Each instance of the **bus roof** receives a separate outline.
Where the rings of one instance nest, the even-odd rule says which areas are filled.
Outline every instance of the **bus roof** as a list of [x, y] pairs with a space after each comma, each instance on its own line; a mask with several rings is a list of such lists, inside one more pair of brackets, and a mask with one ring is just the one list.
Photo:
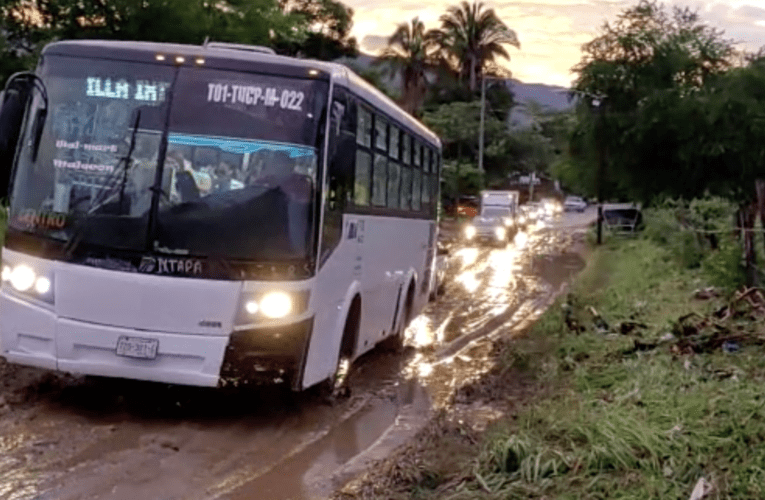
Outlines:
[[[237, 71], [254, 71], [253, 63], [257, 63], [260, 70], [265, 69], [267, 73], [291, 76], [306, 76], [311, 69], [323, 72], [322, 76], [344, 86], [375, 107], [440, 147], [441, 143], [439, 137], [405, 111], [384, 94], [345, 66], [337, 63], [306, 59], [301, 59], [273, 54], [261, 47], [230, 44], [214, 43], [199, 46], [195, 45], [149, 42], [103, 40], [69, 40], [50, 43], [43, 49], [43, 54], [87, 57], [117, 59], [124, 61], [174, 65], [176, 57], [183, 57], [186, 64], [193, 65], [196, 58], [203, 58], [206, 66]], [[160, 54], [168, 57], [164, 62], [159, 62], [155, 57]]]

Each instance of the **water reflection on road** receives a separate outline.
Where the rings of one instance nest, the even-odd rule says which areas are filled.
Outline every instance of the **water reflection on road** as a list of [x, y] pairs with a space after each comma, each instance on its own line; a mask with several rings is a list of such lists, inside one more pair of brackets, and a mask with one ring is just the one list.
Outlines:
[[273, 388], [226, 393], [135, 382], [75, 382], [40, 396], [30, 384], [34, 398], [0, 419], [0, 500], [163, 499], [306, 499], [324, 495], [361, 470], [373, 459], [380, 458], [414, 434], [432, 409], [447, 404], [454, 389], [491, 369], [490, 343], [486, 339], [494, 332], [508, 330], [539, 313], [569, 277], [585, 265], [576, 253], [566, 253], [574, 238], [571, 231], [558, 229], [555, 221], [532, 226], [521, 232], [504, 248], [469, 247], [456, 242], [452, 246], [445, 294], [413, 320], [406, 333], [408, 348], [402, 355], [375, 351], [357, 361], [349, 378], [353, 396], [330, 407], [309, 394], [296, 395]]

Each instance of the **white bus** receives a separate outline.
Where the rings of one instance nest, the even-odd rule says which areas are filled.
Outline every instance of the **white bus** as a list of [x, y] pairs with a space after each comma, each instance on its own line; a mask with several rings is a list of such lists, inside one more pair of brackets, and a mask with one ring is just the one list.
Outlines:
[[365, 81], [341, 65], [279, 56], [264, 48], [217, 43], [202, 46], [110, 41], [63, 41], [45, 46], [36, 71], [9, 78], [0, 113], [0, 165], [10, 176], [9, 220], [2, 256], [2, 289], [0, 293], [0, 353], [8, 362], [66, 372], [200, 386], [217, 386], [228, 381], [284, 381], [296, 391], [334, 379], [341, 360], [350, 362], [383, 340], [400, 341], [406, 324], [426, 304], [433, 284], [441, 149], [439, 138]]

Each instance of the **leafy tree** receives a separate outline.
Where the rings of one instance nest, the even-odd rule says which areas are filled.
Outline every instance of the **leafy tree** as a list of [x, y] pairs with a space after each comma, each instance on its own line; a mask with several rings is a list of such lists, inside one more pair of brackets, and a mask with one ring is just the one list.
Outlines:
[[434, 31], [426, 31], [423, 22], [416, 17], [409, 22], [400, 24], [388, 40], [388, 44], [381, 55], [378, 64], [383, 65], [386, 73], [390, 76], [400, 75], [402, 84], [400, 104], [409, 113], [416, 114], [424, 101], [428, 82], [426, 73], [434, 68], [436, 60], [435, 55], [437, 48], [434, 36]]
[[351, 59], [347, 60], [342, 60], [341, 62], [366, 81], [374, 86], [394, 101], [400, 101], [400, 94], [387, 83], [383, 74], [382, 71], [374, 67], [363, 67], [354, 60]]
[[665, 7], [654, 0], [640, 0], [638, 4], [625, 10], [612, 25], [607, 22], [602, 26], [600, 35], [583, 46], [583, 58], [573, 69], [578, 75], [574, 88], [590, 103], [593, 96], [607, 96], [611, 109], [631, 111], [637, 107], [641, 100], [657, 90], [675, 88], [700, 88], [711, 76], [723, 73], [731, 66], [735, 53], [732, 42], [724, 38], [722, 32], [703, 23], [697, 13], [685, 8], [674, 7], [671, 15], [666, 12]]
[[[671, 15], [659, 4], [652, 0], [641, 0], [638, 4], [625, 10], [614, 24], [604, 23], [600, 35], [583, 47], [584, 57], [574, 69], [578, 74], [574, 91], [580, 94], [579, 123], [572, 137], [572, 152], [596, 161], [579, 161], [572, 164], [596, 170], [592, 176], [606, 197], [627, 192], [646, 200], [658, 193], [680, 189], [686, 195], [692, 191], [698, 192], [711, 178], [706, 170], [691, 172], [684, 171], [692, 168], [689, 162], [678, 162], [673, 153], [677, 151], [684, 137], [690, 137], [689, 128], [699, 124], [687, 121], [698, 112], [692, 99], [727, 70], [734, 62], [733, 44], [721, 32], [704, 24], [696, 13], [686, 9], [674, 8]], [[646, 169], [656, 170], [656, 175], [646, 175]], [[589, 145], [584, 142], [585, 137], [593, 140]], [[598, 160], [602, 160], [602, 168], [597, 167]], [[600, 107], [592, 106], [600, 100]]]
[[294, 0], [288, 5], [281, 5], [275, 0], [224, 0], [213, 2], [206, 0], [106, 0], [93, 1], [71, 0], [7, 0], [0, 9], [5, 46], [0, 44], [0, 54], [3, 62], [0, 66], [3, 80], [20, 66], [30, 67], [45, 43], [58, 39], [95, 38], [200, 44], [207, 39], [226, 42], [273, 46], [284, 52], [323, 58], [333, 58], [338, 54], [356, 54], [355, 40], [348, 36], [352, 25], [352, 10], [335, 0]]
[[358, 47], [356, 39], [350, 35], [353, 24], [353, 9], [336, 0], [279, 0], [279, 4], [283, 12], [299, 17], [302, 35], [297, 37], [292, 33], [283, 33], [275, 42], [277, 51], [289, 55], [313, 58], [323, 60], [333, 60], [342, 57], [356, 57], [358, 53]]
[[511, 45], [520, 49], [520, 43], [515, 32], [506, 25], [497, 15], [493, 9], [487, 9], [482, 2], [475, 1], [471, 4], [464, 0], [458, 5], [449, 7], [444, 15], [440, 17], [441, 25], [437, 37], [442, 56], [455, 71], [461, 83], [466, 77], [471, 91], [476, 91], [478, 83], [484, 74], [495, 74], [499, 76], [509, 76], [508, 72], [496, 63], [497, 58], [510, 58], [504, 45]]
[[9, 3], [3, 8], [8, 40], [13, 46], [31, 50], [37, 45], [52, 39], [83, 38], [96, 38], [188, 43], [201, 44], [207, 37], [220, 41], [261, 44], [269, 44], [272, 36], [291, 31], [295, 20], [284, 14], [274, 0], [230, 0], [214, 3], [201, 0], [115, 0], [92, 2], [84, 2], [77, 0], [16, 0]]

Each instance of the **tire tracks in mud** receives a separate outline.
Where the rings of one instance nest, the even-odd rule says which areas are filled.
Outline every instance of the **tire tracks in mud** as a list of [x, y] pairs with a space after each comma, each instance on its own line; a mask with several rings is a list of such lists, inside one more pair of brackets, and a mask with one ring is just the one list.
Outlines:
[[322, 498], [412, 437], [428, 421], [434, 407], [445, 403], [458, 386], [490, 369], [489, 350], [481, 347], [494, 337], [523, 326], [562, 289], [534, 278], [534, 256], [557, 253], [572, 241], [563, 234], [534, 233], [523, 248], [513, 245], [498, 250], [457, 248], [451, 257], [460, 261], [451, 267], [445, 297], [429, 306], [406, 333], [413, 346], [400, 356], [374, 352], [359, 359], [350, 379], [355, 395], [331, 408], [309, 395], [283, 394], [274, 390], [234, 392], [228, 395], [186, 388], [165, 389], [161, 386], [131, 382], [91, 384], [75, 380], [29, 401], [14, 405], [0, 423], [0, 500], [171, 499], [196, 500], [261, 498], [268, 500]]

